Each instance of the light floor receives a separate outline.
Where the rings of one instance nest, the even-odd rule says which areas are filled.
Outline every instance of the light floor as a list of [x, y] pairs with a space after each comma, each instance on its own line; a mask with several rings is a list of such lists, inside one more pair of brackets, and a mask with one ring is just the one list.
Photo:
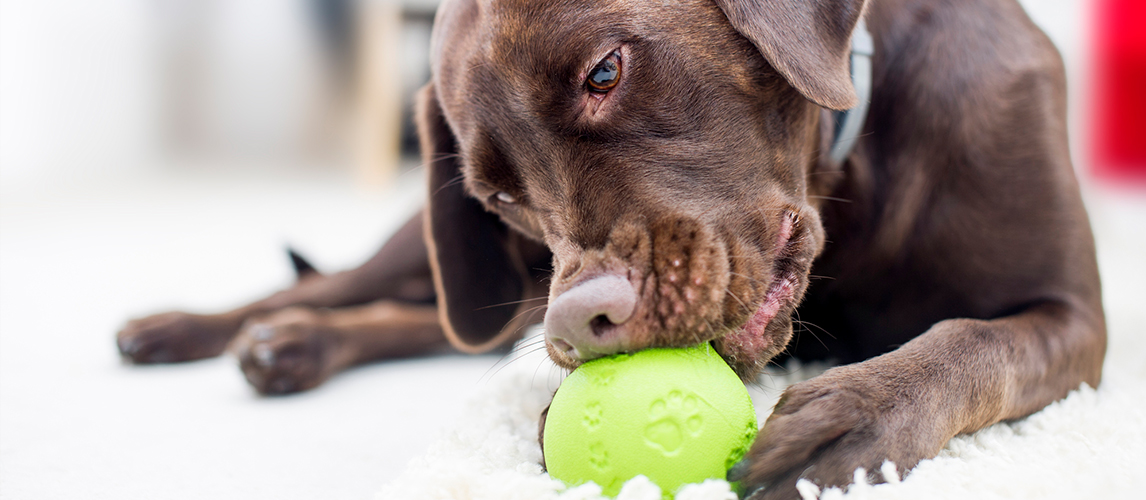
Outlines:
[[273, 499], [368, 498], [437, 437], [437, 433], [455, 420], [463, 399], [498, 360], [497, 356], [449, 356], [358, 368], [307, 394], [281, 398], [260, 398], [247, 386], [232, 357], [172, 366], [137, 367], [120, 364], [113, 335], [128, 317], [178, 307], [210, 312], [256, 298], [288, 283], [292, 276], [282, 246], [290, 241], [325, 269], [338, 269], [362, 260], [415, 209], [423, 190], [417, 174], [405, 177], [400, 188], [385, 193], [365, 193], [339, 176], [312, 174], [242, 178], [217, 172], [56, 183], [49, 188], [4, 193], [0, 208], [0, 497], [7, 499], [262, 498]]

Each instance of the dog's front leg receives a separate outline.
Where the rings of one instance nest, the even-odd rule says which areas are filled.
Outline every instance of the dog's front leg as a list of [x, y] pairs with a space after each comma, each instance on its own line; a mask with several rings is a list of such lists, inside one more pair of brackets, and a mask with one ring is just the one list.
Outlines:
[[164, 363], [186, 361], [216, 356], [222, 353], [247, 320], [292, 307], [329, 308], [365, 304], [382, 299], [410, 302], [429, 302], [434, 299], [434, 293], [425, 243], [422, 234], [423, 218], [420, 212], [394, 234], [370, 260], [355, 269], [328, 275], [311, 272], [303, 274], [292, 287], [255, 302], [221, 314], [202, 315], [175, 311], [129, 321], [117, 335], [117, 346], [124, 357], [136, 363]]
[[432, 304], [414, 304], [391, 301], [378, 301], [367, 305], [333, 309], [288, 308], [246, 323], [233, 343], [232, 348], [249, 383], [261, 394], [284, 394], [311, 389], [351, 366], [382, 360], [444, 351], [449, 344], [441, 329], [437, 307]]
[[1039, 304], [1013, 316], [988, 321], [961, 319], [943, 321], [893, 352], [856, 364], [839, 367], [786, 390], [762, 429], [747, 458], [730, 472], [729, 479], [738, 480], [751, 499], [799, 498], [794, 484], [803, 477], [822, 487], [851, 484], [856, 468], [864, 468], [872, 481], [882, 480], [878, 472], [884, 461], [894, 462], [901, 474], [924, 459], [934, 457], [953, 435], [974, 431], [997, 422], [1029, 415], [1084, 383], [1098, 385], [1105, 348], [1105, 325], [1098, 306], [1086, 308], [1060, 302]]

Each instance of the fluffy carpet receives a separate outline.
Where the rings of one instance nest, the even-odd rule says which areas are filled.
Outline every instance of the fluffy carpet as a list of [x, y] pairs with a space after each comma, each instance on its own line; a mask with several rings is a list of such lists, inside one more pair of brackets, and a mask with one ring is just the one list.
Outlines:
[[[1144, 280], [1141, 253], [1146, 241], [1139, 216], [1109, 200], [1091, 205], [1092, 218], [1096, 221], [1109, 327], [1109, 345], [1102, 384], [1097, 388], [1083, 386], [1039, 412], [1019, 421], [998, 424], [951, 440], [938, 457], [921, 462], [905, 476], [890, 463], [881, 468], [887, 483], [871, 485], [860, 482], [845, 489], [821, 489], [807, 481], [797, 487], [805, 500], [940, 498], [1011, 499], [1142, 498], [1137, 479], [1146, 478], [1146, 409], [1146, 317], [1139, 307]], [[378, 494], [379, 499], [595, 500], [601, 498], [599, 486], [591, 483], [570, 488], [545, 474], [539, 465], [541, 452], [536, 440], [538, 416], [564, 375], [543, 357], [534, 338], [519, 345], [520, 356], [508, 356], [499, 373], [480, 386], [453, 427]], [[818, 375], [825, 367], [790, 365], [786, 370], [766, 373], [749, 387], [761, 423], [765, 420], [784, 386]], [[725, 481], [715, 480], [684, 487], [675, 497], [680, 500], [732, 500], [736, 498]], [[621, 500], [660, 500], [661, 490], [641, 476], [628, 482], [617, 498]]]
[[[952, 440], [938, 457], [922, 462], [901, 481], [890, 463], [882, 469], [889, 483], [874, 485], [859, 483], [843, 491], [834, 488], [821, 492], [814, 484], [802, 483], [799, 489], [805, 499], [994, 498], [1138, 498], [1134, 478], [1146, 469], [1146, 415], [1142, 401], [1146, 400], [1146, 377], [1140, 367], [1108, 365], [1103, 383], [1097, 390], [1084, 386], [1036, 414], [1016, 422], [999, 424]], [[594, 483], [570, 488], [544, 474], [538, 464], [541, 453], [536, 441], [537, 418], [552, 392], [538, 382], [532, 363], [519, 363], [514, 373], [476, 395], [465, 412], [465, 422], [446, 434], [422, 457], [413, 461], [403, 475], [380, 493], [378, 499], [523, 499], [586, 500], [602, 498]], [[787, 376], [775, 373], [764, 376], [752, 396], [763, 421], [779, 391], [759, 387], [779, 387], [819, 373], [820, 367], [795, 367]], [[727, 482], [716, 480], [686, 487], [675, 497], [680, 500], [735, 500]], [[617, 499], [630, 500], [659, 500], [662, 492], [642, 477], [628, 482]]]

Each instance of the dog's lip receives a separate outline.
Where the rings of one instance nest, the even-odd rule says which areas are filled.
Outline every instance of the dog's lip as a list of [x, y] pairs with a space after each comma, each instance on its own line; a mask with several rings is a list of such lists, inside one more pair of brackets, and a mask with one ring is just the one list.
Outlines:
[[737, 334], [748, 336], [755, 339], [762, 339], [768, 326], [784, 306], [793, 301], [797, 284], [797, 279], [794, 273], [787, 273], [775, 279], [768, 289], [762, 302], [752, 316], [739, 330]]
[[786, 254], [791, 250], [792, 238], [798, 218], [797, 213], [789, 210], [782, 219], [778, 236], [775, 252], [778, 259], [775, 264], [774, 278], [766, 292], [764, 298], [753, 314], [744, 325], [734, 331], [733, 336], [740, 336], [758, 347], [765, 347], [759, 343], [767, 340], [764, 336], [768, 325], [773, 321], [783, 307], [795, 301], [795, 294], [798, 283], [798, 277], [790, 266], [791, 262], [786, 258]]

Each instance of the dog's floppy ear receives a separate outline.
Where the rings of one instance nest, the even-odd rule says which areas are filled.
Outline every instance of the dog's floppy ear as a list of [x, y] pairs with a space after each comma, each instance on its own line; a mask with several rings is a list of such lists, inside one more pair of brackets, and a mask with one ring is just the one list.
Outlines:
[[863, 11], [864, 0], [715, 0], [735, 29], [753, 43], [772, 66], [798, 91], [809, 100], [823, 107], [842, 111], [853, 107], [858, 103], [849, 72], [850, 36]]
[[522, 301], [537, 296], [538, 281], [530, 274], [535, 265], [548, 265], [548, 250], [511, 230], [495, 215], [486, 211], [478, 201], [467, 195], [458, 162], [456, 140], [444, 118], [432, 84], [428, 84], [420, 93], [416, 112], [423, 160], [428, 170], [428, 200], [425, 232], [442, 326], [448, 338], [457, 349], [470, 353], [485, 352], [519, 335], [523, 327], [533, 319], [528, 309], [541, 310], [542, 301]]

